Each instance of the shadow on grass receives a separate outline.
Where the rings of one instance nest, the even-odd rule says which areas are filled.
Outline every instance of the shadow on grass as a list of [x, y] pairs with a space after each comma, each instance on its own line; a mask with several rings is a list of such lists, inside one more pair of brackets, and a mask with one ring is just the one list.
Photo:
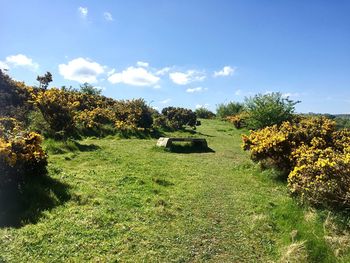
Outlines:
[[198, 135], [201, 135], [207, 137], [215, 137], [215, 136], [207, 134], [201, 133], [202, 132], [197, 132]]
[[16, 183], [4, 185], [0, 190], [0, 227], [14, 227], [18, 228], [29, 223], [36, 223], [39, 219], [43, 211], [50, 210], [57, 206], [61, 205], [70, 199], [69, 188], [67, 184], [62, 183], [57, 180], [45, 175], [43, 176], [31, 177], [30, 180], [23, 182], [19, 187]]
[[216, 152], [212, 149], [208, 147], [204, 147], [201, 145], [193, 143], [187, 143], [183, 144], [177, 143], [173, 143], [169, 149], [168, 150], [173, 153], [188, 153], [186, 154], [193, 153], [209, 153], [209, 152], [213, 153]]
[[90, 145], [84, 144], [80, 144], [79, 142], [75, 141], [75, 144], [79, 151], [83, 152], [94, 151], [101, 149], [102, 148], [94, 144], [88, 144]]
[[129, 131], [119, 131], [115, 134], [121, 138], [126, 139], [134, 138], [139, 139], [152, 139], [161, 137], [165, 136], [165, 135], [164, 131], [155, 129], [155, 130], [136, 131], [133, 130]]

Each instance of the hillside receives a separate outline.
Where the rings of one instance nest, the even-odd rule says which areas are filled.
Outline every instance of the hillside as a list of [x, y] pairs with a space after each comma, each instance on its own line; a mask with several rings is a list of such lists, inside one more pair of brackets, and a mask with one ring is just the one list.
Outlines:
[[[349, 262], [350, 254], [341, 246], [331, 246], [325, 241], [333, 237], [326, 220], [327, 214], [299, 206], [287, 193], [286, 185], [271, 171], [261, 171], [241, 148], [241, 131], [232, 128], [230, 124], [215, 120], [203, 120], [194, 136], [205, 137], [212, 151], [191, 153], [186, 147], [178, 147], [178, 153], [155, 148], [156, 139], [121, 139], [112, 135], [102, 139], [89, 138], [78, 142], [68, 150], [53, 154], [57, 148], [51, 140], [45, 144], [50, 153], [49, 162], [50, 179], [44, 179], [33, 188], [27, 187], [36, 194], [35, 200], [22, 200], [23, 208], [12, 208], [12, 219], [28, 221], [20, 227], [5, 227], [0, 229], [0, 258], [6, 262], [59, 262], [74, 261], [113, 262], [258, 262], [279, 261], [286, 262], [292, 258], [298, 262]], [[338, 247], [342, 253], [337, 259], [332, 252]], [[192, 136], [189, 132], [176, 135]]]

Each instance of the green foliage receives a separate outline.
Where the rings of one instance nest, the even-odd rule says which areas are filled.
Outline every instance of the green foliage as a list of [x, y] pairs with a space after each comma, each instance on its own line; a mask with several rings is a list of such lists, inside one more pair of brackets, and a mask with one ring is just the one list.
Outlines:
[[54, 132], [50, 127], [50, 126], [43, 116], [40, 110], [36, 109], [28, 113], [28, 124], [29, 122], [28, 128], [29, 130], [34, 131], [42, 135], [47, 138], [48, 137], [52, 137], [54, 136]]
[[253, 97], [245, 98], [245, 110], [248, 115], [246, 122], [247, 127], [251, 129], [258, 129], [276, 124], [281, 124], [282, 122], [292, 120], [295, 106], [299, 101], [295, 102], [287, 98], [284, 98], [281, 93], [275, 93], [263, 94], [258, 94]]
[[46, 74], [42, 76], [37, 76], [37, 79], [36, 79], [39, 83], [39, 88], [45, 89], [46, 90], [50, 82], [52, 82], [53, 78], [52, 80], [52, 74], [50, 72], [46, 72]]
[[350, 129], [350, 119], [349, 117], [337, 116], [333, 119], [336, 121], [336, 125], [338, 130], [343, 129]]
[[84, 84], [80, 85], [80, 92], [85, 93], [83, 94], [94, 95], [101, 95], [102, 91], [101, 89], [96, 88], [90, 84], [86, 82]]
[[196, 126], [197, 122], [197, 118], [196, 114], [192, 110], [178, 107], [165, 107], [167, 108], [163, 108], [162, 113], [166, 118], [167, 127], [171, 129], [176, 130], [183, 129], [185, 125], [187, 125], [194, 128]]
[[238, 114], [243, 110], [244, 106], [242, 103], [236, 102], [230, 102], [226, 104], [223, 103], [218, 105], [217, 104], [216, 115], [219, 117], [223, 119], [227, 117], [228, 116], [230, 116]]
[[214, 113], [207, 109], [203, 107], [196, 109], [195, 112], [197, 116], [197, 118], [210, 119], [215, 118], [216, 115]]

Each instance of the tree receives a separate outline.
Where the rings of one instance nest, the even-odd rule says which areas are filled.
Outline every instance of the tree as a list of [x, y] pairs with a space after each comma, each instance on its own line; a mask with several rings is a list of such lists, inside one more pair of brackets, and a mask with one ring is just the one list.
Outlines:
[[40, 83], [39, 88], [42, 88], [46, 90], [50, 82], [52, 82], [53, 78], [52, 80], [52, 74], [50, 72], [46, 72], [46, 74], [42, 76], [37, 76], [37, 79], [36, 80]]
[[288, 121], [292, 119], [296, 104], [301, 101], [293, 101], [288, 98], [283, 97], [282, 93], [276, 92], [266, 94], [258, 94], [253, 97], [245, 98], [245, 110], [248, 116], [246, 120], [247, 127], [251, 129], [259, 129], [276, 124], [280, 124], [285, 121]]
[[80, 91], [83, 93], [91, 95], [101, 95], [102, 91], [101, 89], [96, 88], [90, 84], [86, 82], [84, 84], [80, 85]]
[[215, 117], [215, 114], [209, 110], [203, 107], [199, 108], [198, 107], [195, 111], [196, 114], [198, 118], [209, 119], [211, 119]]
[[218, 105], [217, 106], [216, 113], [217, 111], [217, 116], [221, 118], [225, 118], [228, 116], [230, 116], [238, 114], [243, 110], [243, 104], [238, 102], [230, 102], [226, 104], [222, 103]]

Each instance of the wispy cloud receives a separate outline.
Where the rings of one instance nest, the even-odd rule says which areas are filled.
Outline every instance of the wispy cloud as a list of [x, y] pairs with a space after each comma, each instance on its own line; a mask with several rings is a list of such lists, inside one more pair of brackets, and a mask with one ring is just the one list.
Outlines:
[[167, 104], [172, 101], [171, 100], [170, 98], [166, 99], [163, 100], [159, 102], [162, 104]]
[[215, 71], [214, 73], [214, 77], [220, 77], [233, 75], [236, 69], [237, 68], [233, 68], [229, 66], [225, 66], [219, 71]]
[[137, 66], [142, 67], [148, 67], [149, 65], [149, 63], [147, 62], [139, 61], [135, 64], [137, 64]]
[[164, 75], [170, 71], [170, 67], [165, 67], [161, 69], [156, 72], [156, 75], [161, 75], [159, 76]]
[[86, 17], [87, 19], [88, 12], [88, 8], [86, 7], [80, 7], [78, 8], [78, 12], [79, 12], [81, 17], [85, 19]]
[[77, 58], [70, 61], [66, 64], [60, 64], [59, 67], [59, 72], [65, 79], [69, 80], [73, 80], [82, 83], [86, 82], [91, 83], [97, 83], [97, 76], [103, 73], [104, 73], [104, 67], [98, 63], [90, 60], [88, 59], [83, 58], [79, 57], [81, 58]]
[[203, 81], [206, 77], [204, 73], [199, 71], [193, 70], [189, 70], [185, 72], [173, 72], [169, 74], [170, 79], [176, 84], [181, 85], [186, 85], [193, 82], [199, 81]]
[[110, 21], [114, 21], [112, 14], [109, 12], [104, 12], [103, 15], [105, 19], [105, 20]]
[[188, 93], [192, 93], [201, 92], [205, 90], [207, 90], [207, 88], [200, 87], [196, 87], [194, 88], [190, 88], [186, 89], [187, 94]]

